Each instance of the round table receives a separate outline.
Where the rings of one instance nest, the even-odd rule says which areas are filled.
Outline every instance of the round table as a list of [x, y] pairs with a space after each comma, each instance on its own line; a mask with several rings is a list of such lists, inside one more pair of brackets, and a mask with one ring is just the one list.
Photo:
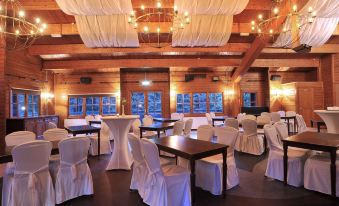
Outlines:
[[128, 148], [128, 139], [127, 135], [131, 126], [131, 125], [135, 120], [139, 118], [139, 116], [137, 115], [121, 115], [123, 116], [118, 116], [102, 117], [102, 119], [107, 125], [110, 129], [113, 135], [114, 139], [114, 144], [113, 153], [109, 162], [106, 168], [106, 170], [120, 169], [129, 170], [130, 170], [131, 165], [132, 163], [132, 159], [131, 154]]
[[339, 111], [323, 110], [315, 110], [314, 112], [320, 116], [324, 121], [326, 125], [328, 134], [329, 133], [339, 133]]

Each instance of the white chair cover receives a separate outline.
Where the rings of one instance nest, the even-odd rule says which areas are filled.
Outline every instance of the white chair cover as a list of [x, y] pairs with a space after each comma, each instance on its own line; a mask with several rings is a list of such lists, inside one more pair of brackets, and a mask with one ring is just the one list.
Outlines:
[[302, 115], [296, 114], [296, 117], [298, 129], [298, 133], [301, 133], [309, 130], [307, 127], [307, 126]]
[[[324, 153], [321, 154], [315, 155], [307, 159], [306, 164], [305, 162], [304, 179], [304, 187], [307, 189], [331, 195], [331, 188], [330, 165], [330, 159], [328, 154]], [[339, 157], [337, 154], [336, 165], [336, 196], [339, 197]]]
[[191, 205], [190, 192], [190, 172], [186, 169], [179, 166], [173, 165], [167, 165], [163, 167], [160, 167], [160, 161], [158, 153], [158, 148], [154, 143], [147, 139], [142, 139], [141, 142], [148, 168], [149, 171], [146, 183], [145, 194], [143, 200], [145, 203], [151, 206], [182, 206]]
[[36, 139], [36, 135], [32, 132], [28, 131], [17, 131], [19, 132], [14, 132], [7, 135], [5, 137], [6, 146], [14, 146], [28, 142], [33, 141]]
[[271, 114], [271, 119], [273, 123], [279, 122], [281, 119], [281, 117], [279, 113], [277, 112], [273, 112], [269, 114]]
[[242, 126], [244, 131], [242, 136], [241, 139], [241, 150], [242, 152], [251, 154], [256, 155], [261, 155], [264, 151], [264, 145], [263, 136], [257, 134], [257, 122], [254, 120], [249, 119], [246, 119], [242, 120]]
[[212, 118], [210, 114], [211, 113], [206, 113], [205, 115], [207, 119], [208, 124], [211, 125], [212, 125]]
[[133, 133], [138, 136], [140, 136], [140, 128], [139, 127], [141, 126], [141, 122], [140, 119], [137, 119], [133, 122], [132, 127]]
[[184, 122], [180, 120], [181, 121], [176, 121], [174, 124], [173, 131], [172, 135], [182, 135], [185, 123]]
[[184, 120], [184, 114], [182, 113], [180, 113], [180, 120]]
[[257, 120], [255, 119], [257, 118], [253, 115], [245, 115], [243, 119]]
[[281, 117], [285, 117], [286, 116], [286, 112], [281, 110], [281, 111], [276, 112], [279, 113]]
[[181, 118], [181, 114], [179, 113], [171, 113], [171, 119], [176, 119], [180, 120]]
[[282, 122], [278, 122], [274, 123], [274, 125], [278, 133], [279, 138], [282, 140], [288, 138], [289, 134], [288, 133], [288, 129], [286, 124]]
[[[269, 149], [269, 154], [267, 166], [265, 176], [282, 181], [284, 177], [283, 168], [283, 150], [282, 146], [281, 141], [276, 130], [276, 127], [272, 125], [264, 125], [265, 136], [266, 136]], [[304, 165], [305, 161], [308, 156], [308, 151], [295, 150], [289, 147], [288, 152], [288, 169], [287, 184], [298, 187], [303, 185], [303, 173]]]
[[211, 141], [213, 137], [214, 133], [214, 128], [210, 125], [202, 125], [198, 127], [197, 132], [197, 139], [200, 140], [207, 141]]
[[286, 117], [296, 116], [296, 112], [294, 111], [286, 111]]
[[61, 140], [59, 144], [59, 151], [61, 159], [60, 164], [58, 170], [53, 173], [56, 177], [55, 187], [56, 195], [56, 203], [59, 204], [68, 200], [84, 195], [93, 195], [93, 184], [91, 172], [87, 163], [87, 156], [90, 145], [90, 141], [88, 137], [75, 137]]
[[89, 115], [85, 116], [86, 123], [89, 124], [89, 121], [95, 120], [95, 117], [92, 115]]
[[17, 146], [13, 148], [12, 152], [15, 168], [12, 172], [5, 175], [3, 180], [2, 201], [2, 205], [6, 206], [27, 205], [42, 205], [51, 206], [55, 205], [55, 194], [51, 177], [48, 168], [49, 159], [51, 152], [52, 146], [51, 142], [39, 140], [26, 143]]
[[133, 165], [132, 176], [131, 180], [130, 189], [134, 190], [138, 190], [139, 195], [144, 199], [146, 179], [148, 176], [148, 169], [144, 156], [141, 145], [140, 139], [137, 135], [133, 134], [128, 134], [129, 145], [130, 145], [133, 158]]
[[48, 122], [47, 129], [53, 129], [57, 128], [57, 125], [56, 124], [52, 122]]
[[268, 112], [262, 112], [260, 116], [266, 116], [270, 117], [270, 113]]
[[[145, 115], [142, 121], [143, 123], [143, 125], [148, 126], [153, 124], [153, 117], [149, 115]], [[157, 133], [153, 131], [145, 131], [143, 135], [143, 137], [148, 137], [156, 135]]]
[[[196, 162], [196, 185], [210, 192], [215, 195], [222, 195], [222, 167], [223, 159], [221, 154], [205, 158]], [[234, 157], [234, 149], [235, 143], [239, 133], [237, 130], [231, 127], [219, 127], [215, 129], [215, 134], [217, 137], [217, 143], [228, 145], [227, 152], [227, 189], [233, 188], [235, 186], [239, 184], [239, 179]]]
[[262, 116], [258, 116], [257, 119], [257, 124], [260, 125], [270, 124], [271, 122], [271, 117], [266, 114], [267, 115]]
[[210, 114], [211, 118], [216, 117], [215, 113], [214, 112], [210, 112]]
[[187, 137], [190, 137], [192, 127], [193, 123], [193, 119], [189, 119], [185, 121], [185, 125], [183, 135]]
[[246, 114], [247, 113], [240, 113], [237, 115], [237, 119], [240, 124], [241, 122], [244, 118]]
[[[100, 137], [100, 154], [111, 154], [112, 150], [110, 142], [110, 138], [111, 132], [109, 128], [105, 122], [102, 122], [101, 124]], [[94, 134], [90, 136], [91, 141], [89, 153], [94, 156], [94, 155], [98, 155], [98, 135], [96, 134]]]
[[64, 129], [56, 128], [54, 129], [50, 129], [46, 130], [43, 134], [44, 139], [48, 141], [56, 141], [61, 140], [68, 137], [68, 132]]
[[227, 118], [225, 122], [226, 125], [224, 126], [232, 127], [238, 130], [239, 128], [239, 123], [236, 119], [232, 118]]

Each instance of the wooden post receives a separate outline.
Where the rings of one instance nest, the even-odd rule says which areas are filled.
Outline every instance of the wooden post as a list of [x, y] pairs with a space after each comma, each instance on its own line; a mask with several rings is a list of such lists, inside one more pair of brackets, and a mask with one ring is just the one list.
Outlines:
[[5, 145], [5, 143], [4, 139], [6, 132], [5, 133], [6, 127], [6, 90], [5, 75], [6, 55], [6, 51], [4, 48], [0, 48], [0, 100], [1, 98], [0, 103], [0, 150], [3, 150]]

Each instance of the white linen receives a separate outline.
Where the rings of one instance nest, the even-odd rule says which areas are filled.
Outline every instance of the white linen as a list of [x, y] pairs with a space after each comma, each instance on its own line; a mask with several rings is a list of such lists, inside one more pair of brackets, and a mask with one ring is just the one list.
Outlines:
[[67, 130], [58, 128], [54, 128], [56, 129], [50, 129], [46, 130], [43, 134], [44, 139], [48, 141], [56, 141], [61, 140], [68, 137], [68, 133]]
[[173, 165], [168, 165], [160, 168], [160, 160], [158, 154], [158, 148], [154, 143], [147, 139], [142, 139], [141, 142], [145, 157], [148, 167], [149, 172], [146, 183], [145, 195], [143, 201], [147, 204], [151, 206], [182, 206], [191, 205], [190, 188], [190, 172], [186, 169], [179, 166]]
[[133, 134], [134, 134], [140, 137], [140, 128], [139, 127], [141, 126], [141, 122], [140, 119], [136, 119], [132, 124], [132, 126]]
[[329, 133], [339, 133], [339, 123], [338, 125], [339, 119], [339, 111], [320, 110], [315, 110], [314, 112], [320, 116], [324, 121], [326, 125], [328, 134]]
[[200, 140], [207, 141], [211, 141], [213, 137], [214, 133], [214, 128], [210, 125], [201, 125], [197, 130], [197, 139]]
[[210, 113], [205, 113], [206, 118], [209, 125], [212, 125], [212, 118]]
[[245, 119], [243, 120], [242, 121], [242, 125], [244, 132], [242, 136], [239, 138], [241, 138], [240, 142], [241, 142], [240, 146], [242, 152], [247, 153], [254, 155], [261, 155], [264, 151], [264, 142], [263, 137], [262, 135], [258, 135], [257, 130], [257, 122], [254, 120], [249, 119]]
[[[331, 187], [330, 164], [330, 159], [328, 153], [324, 153], [320, 155], [315, 155], [311, 157], [307, 160], [305, 164], [304, 177], [304, 187], [307, 189], [331, 195]], [[339, 197], [339, 157], [337, 154], [336, 165], [336, 196]]]
[[175, 119], [182, 120], [181, 117], [182, 119], [182, 115], [179, 113], [171, 113], [171, 119]]
[[86, 46], [91, 48], [100, 47], [138, 47], [139, 45], [138, 36], [136, 31], [128, 22], [128, 15], [126, 15], [94, 16], [75, 16], [76, 21], [78, 30], [81, 37]]
[[281, 118], [281, 117], [280, 113], [276, 112], [272, 112], [271, 114], [270, 112], [271, 119], [273, 123], [280, 122]]
[[185, 121], [185, 124], [183, 134], [185, 137], [190, 137], [191, 132], [193, 123], [193, 119], [189, 119]]
[[197, 0], [175, 0], [173, 4], [177, 6], [179, 15], [180, 14], [184, 14], [182, 13], [187, 12], [190, 14], [194, 15], [198, 14], [221, 15], [219, 14], [226, 15], [233, 15], [241, 13], [246, 7], [249, 1], [250, 0], [203, 0], [205, 1]]
[[[47, 141], [36, 140], [34, 141], [22, 144], [13, 148], [12, 154], [15, 167], [12, 171], [7, 170], [3, 180], [2, 201], [2, 205], [6, 206], [27, 205], [42, 205], [51, 206], [55, 205], [55, 194], [51, 177], [48, 169], [48, 165], [50, 154], [51, 154], [52, 144]], [[34, 159], [34, 161], [30, 160]]]
[[[266, 136], [269, 149], [269, 154], [267, 166], [265, 176], [282, 181], [284, 180], [283, 165], [283, 151], [281, 143], [281, 139], [278, 136], [276, 129], [273, 125], [264, 125], [265, 136]], [[288, 152], [288, 165], [287, 184], [298, 187], [303, 185], [303, 178], [304, 164], [308, 155], [308, 151], [295, 150], [289, 147]]]
[[257, 124], [260, 125], [270, 124], [271, 122], [271, 117], [267, 115], [263, 115], [265, 116], [258, 116], [257, 119]]
[[289, 134], [288, 133], [288, 129], [286, 124], [282, 122], [276, 122], [274, 125], [277, 131], [278, 135], [278, 137], [282, 140], [288, 138]]
[[[185, 25], [184, 29], [176, 29], [173, 31], [172, 44], [173, 47], [197, 47], [199, 46], [204, 47], [221, 46], [225, 45], [228, 41], [230, 37], [232, 30], [233, 20], [233, 16], [217, 15], [195, 15], [190, 17], [190, 23]], [[179, 28], [181, 25], [174, 25], [174, 28]], [[180, 22], [176, 20], [175, 24], [180, 24]]]
[[130, 169], [132, 162], [131, 156], [130, 152], [128, 148], [128, 139], [127, 135], [132, 123], [137, 119], [140, 117], [137, 115], [126, 115], [124, 116], [104, 117], [102, 118], [103, 122], [105, 122], [110, 129], [110, 130], [113, 134], [114, 138], [114, 144], [113, 153], [110, 160], [107, 165], [106, 170], [119, 169], [130, 170]]
[[181, 135], [183, 132], [184, 127], [185, 123], [184, 122], [180, 120], [181, 121], [177, 121], [174, 123], [173, 130], [173, 131], [171, 135]]
[[[223, 159], [221, 154], [205, 158], [201, 160], [196, 161], [196, 186], [200, 187], [210, 192], [215, 195], [222, 195], [222, 170]], [[235, 186], [239, 184], [239, 179], [234, 157], [234, 148], [236, 140], [239, 134], [238, 130], [230, 127], [215, 127], [215, 133], [217, 137], [217, 143], [228, 145], [227, 152], [227, 189], [233, 188]]]
[[56, 203], [59, 204], [66, 201], [80, 196], [93, 194], [93, 184], [91, 172], [89, 167], [87, 163], [87, 156], [90, 144], [90, 140], [86, 137], [75, 137], [73, 138], [64, 139], [59, 142], [59, 150], [61, 159], [60, 164], [53, 172], [55, 179]]
[[47, 129], [53, 129], [57, 128], [57, 125], [56, 124], [52, 122], [48, 122]]
[[[105, 122], [102, 122], [101, 124], [100, 137], [100, 154], [111, 154], [112, 150], [111, 146], [110, 141], [111, 132], [109, 128]], [[98, 135], [96, 134], [94, 134], [90, 136], [90, 140], [91, 140], [89, 153], [94, 156], [94, 155], [98, 155]]]
[[17, 131], [19, 132], [14, 132], [7, 135], [5, 137], [6, 146], [14, 146], [25, 143], [32, 141], [34, 141], [36, 139], [36, 135], [32, 132], [28, 131]]
[[137, 135], [133, 134], [128, 134], [128, 140], [131, 147], [131, 151], [133, 158], [133, 171], [131, 180], [130, 189], [134, 190], [138, 190], [139, 195], [143, 198], [145, 197], [145, 189], [146, 179], [148, 176], [148, 169], [144, 156], [141, 145], [140, 139]]
[[233, 118], [227, 118], [225, 121], [225, 126], [232, 127], [238, 130], [239, 128], [239, 124], [238, 120], [237, 120]]
[[56, 0], [56, 1], [58, 5], [61, 9], [64, 12], [69, 15], [105, 15], [124, 14], [128, 14], [133, 10], [132, 6], [131, 1], [121, 0]]

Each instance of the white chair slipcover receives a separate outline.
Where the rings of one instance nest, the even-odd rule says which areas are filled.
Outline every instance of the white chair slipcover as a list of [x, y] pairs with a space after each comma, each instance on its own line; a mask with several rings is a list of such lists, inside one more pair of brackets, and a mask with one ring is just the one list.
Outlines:
[[279, 113], [277, 112], [273, 112], [269, 114], [271, 114], [271, 119], [273, 123], [279, 122], [281, 119], [281, 117]]
[[36, 139], [36, 135], [32, 132], [28, 131], [17, 131], [19, 132], [14, 132], [9, 134], [5, 136], [5, 140], [6, 146], [14, 146], [28, 142], [33, 141]]
[[[222, 170], [223, 159], [221, 154], [205, 158], [196, 162], [196, 185], [210, 192], [215, 195], [222, 195], [222, 183], [223, 175]], [[239, 133], [238, 130], [231, 127], [219, 127], [215, 129], [215, 134], [217, 137], [217, 143], [228, 145], [227, 152], [227, 189], [233, 188], [235, 186], [239, 184], [239, 179], [234, 157], [234, 149], [235, 143]]]
[[[111, 154], [112, 150], [111, 146], [110, 141], [111, 132], [109, 128], [105, 122], [102, 122], [101, 124], [100, 137], [100, 154]], [[90, 139], [91, 141], [89, 153], [94, 156], [94, 155], [98, 155], [98, 135], [96, 134], [94, 134], [90, 136]]]
[[227, 118], [225, 122], [225, 126], [232, 127], [238, 130], [239, 128], [239, 123], [236, 119], [232, 118]]
[[171, 119], [176, 119], [180, 120], [181, 118], [181, 114], [179, 113], [171, 113]]
[[216, 114], [213, 112], [208, 113], [210, 114], [211, 118], [216, 117]]
[[264, 143], [263, 136], [257, 134], [257, 122], [254, 120], [249, 119], [245, 119], [243, 120], [242, 121], [242, 126], [244, 131], [240, 141], [241, 141], [241, 151], [245, 153], [256, 155], [261, 155], [264, 151]]
[[211, 125], [212, 125], [212, 118], [210, 114], [211, 113], [206, 113], [205, 115], [207, 119], [208, 124]]
[[48, 169], [49, 159], [52, 148], [52, 143], [47, 141], [39, 140], [35, 140], [35, 141], [24, 143], [13, 148], [12, 153], [15, 167], [12, 172], [5, 175], [3, 180], [2, 201], [2, 206], [31, 205], [42, 205], [51, 206], [55, 205], [55, 194], [51, 177]]
[[182, 121], [180, 120], [175, 122], [173, 127], [173, 131], [172, 135], [182, 135], [184, 129], [185, 123]]
[[183, 122], [184, 118], [184, 113], [180, 113], [180, 120], [182, 120]]
[[[328, 153], [322, 153], [309, 157], [311, 158], [308, 158], [305, 164], [304, 171], [304, 187], [307, 189], [331, 195], [331, 188], [330, 165], [330, 158]], [[339, 197], [339, 156], [337, 153], [336, 166], [336, 196]]]
[[298, 129], [298, 133], [302, 133], [310, 130], [307, 126], [302, 115], [296, 114], [296, 117]]
[[282, 122], [277, 122], [275, 123], [274, 124], [274, 125], [277, 131], [278, 135], [278, 137], [282, 140], [288, 138], [289, 134], [288, 133], [288, 129], [286, 124]]
[[256, 120], [256, 116], [252, 115], [245, 115], [243, 119], [244, 120], [245, 119]]
[[279, 114], [281, 117], [285, 117], [286, 116], [286, 112], [281, 110], [276, 112], [279, 113]]
[[64, 139], [59, 142], [60, 164], [57, 170], [53, 172], [53, 175], [56, 176], [55, 188], [56, 194], [56, 203], [59, 204], [68, 200], [84, 195], [93, 195], [93, 184], [91, 172], [87, 163], [87, 158], [88, 152], [90, 145], [90, 141], [88, 137], [75, 137], [73, 138]]
[[[142, 121], [144, 126], [148, 126], [153, 124], [153, 117], [149, 115], [145, 115], [145, 116]], [[157, 133], [153, 131], [146, 131], [143, 133], [143, 137], [148, 137], [152, 136], [157, 135]]]
[[51, 141], [56, 141], [61, 140], [68, 137], [68, 132], [64, 129], [56, 128], [54, 129], [50, 129], [46, 130], [43, 134], [44, 140]]
[[158, 148], [154, 143], [147, 139], [142, 139], [141, 142], [148, 168], [149, 172], [145, 186], [145, 195], [143, 201], [147, 204], [151, 206], [185, 206], [191, 205], [190, 192], [190, 172], [186, 169], [179, 166], [173, 165], [168, 165], [161, 167], [158, 152]]
[[237, 119], [240, 124], [241, 122], [244, 118], [246, 114], [247, 113], [240, 113], [237, 115]]
[[132, 124], [133, 135], [134, 133], [135, 135], [140, 136], [140, 128], [139, 127], [141, 126], [141, 122], [140, 119], [136, 119]]
[[85, 116], [86, 123], [89, 124], [89, 121], [95, 120], [95, 116], [91, 115], [86, 115], [88, 116]]
[[57, 128], [57, 125], [53, 122], [48, 122], [47, 129], [53, 129]]
[[[286, 111], [286, 117], [289, 117], [296, 116], [296, 112], [294, 111]], [[289, 121], [290, 125], [290, 129], [291, 127], [293, 132], [295, 128], [294, 127], [294, 119], [290, 119]]]
[[[283, 181], [284, 177], [283, 168], [283, 149], [282, 145], [281, 140], [278, 136], [275, 126], [271, 125], [264, 125], [265, 136], [266, 136], [269, 149], [269, 154], [267, 166], [265, 176], [282, 181]], [[308, 155], [308, 151], [295, 150], [292, 148], [288, 148], [288, 169], [287, 184], [298, 187], [303, 185], [303, 176], [304, 164]]]
[[145, 189], [146, 179], [148, 176], [148, 169], [144, 156], [141, 145], [140, 139], [137, 135], [133, 134], [128, 134], [128, 138], [129, 144], [131, 148], [131, 151], [133, 159], [133, 165], [132, 176], [131, 180], [130, 189], [134, 190], [138, 190], [139, 195], [143, 198], [145, 197]]
[[197, 132], [197, 138], [198, 140], [211, 141], [213, 137], [214, 133], [214, 128], [210, 125], [202, 125], [198, 127]]
[[268, 112], [263, 112], [259, 115], [262, 116], [266, 116], [270, 117], [270, 113]]
[[257, 124], [260, 125], [270, 124], [271, 122], [271, 117], [267, 115], [261, 116], [263, 115], [257, 117]]
[[189, 119], [185, 121], [185, 125], [183, 133], [184, 136], [189, 137], [190, 137], [191, 132], [193, 123], [193, 119]]

